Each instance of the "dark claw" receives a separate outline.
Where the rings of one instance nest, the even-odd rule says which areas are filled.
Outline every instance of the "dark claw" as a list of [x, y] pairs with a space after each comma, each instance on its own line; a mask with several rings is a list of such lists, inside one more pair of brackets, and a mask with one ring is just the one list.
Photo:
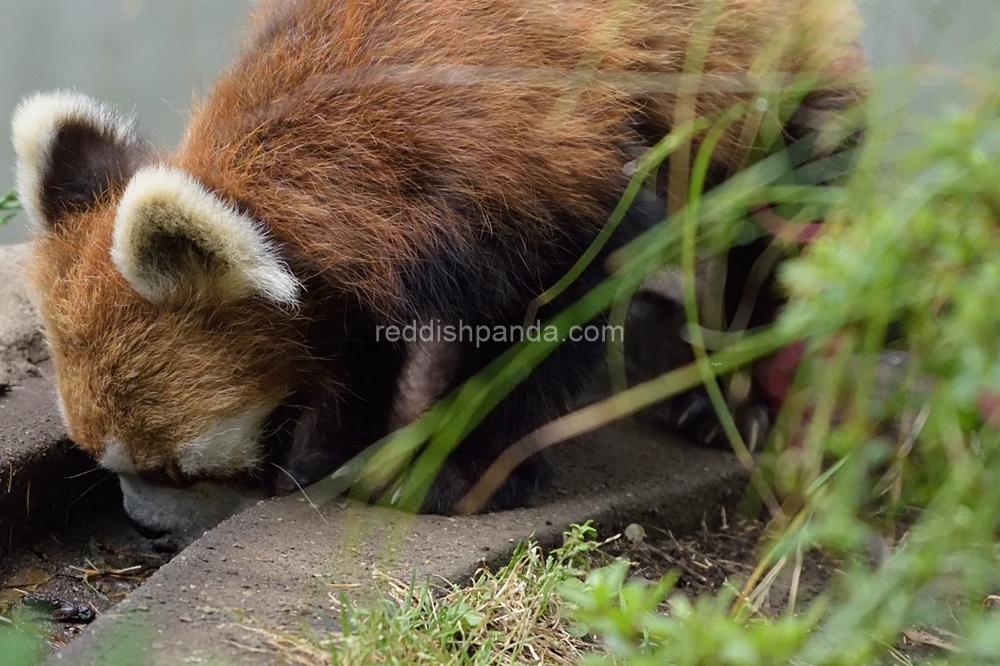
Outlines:
[[[728, 448], [730, 443], [710, 400], [702, 388], [678, 396], [668, 403], [655, 407], [649, 412], [659, 423], [678, 435], [698, 445], [716, 448]], [[749, 397], [742, 402], [728, 407], [747, 448], [752, 452], [762, 448], [770, 433], [771, 420], [767, 408]]]

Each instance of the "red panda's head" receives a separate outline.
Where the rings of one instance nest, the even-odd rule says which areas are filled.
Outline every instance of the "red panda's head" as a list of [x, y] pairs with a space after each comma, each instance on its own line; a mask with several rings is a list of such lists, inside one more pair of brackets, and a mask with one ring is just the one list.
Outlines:
[[301, 287], [263, 226], [184, 172], [160, 160], [123, 117], [84, 96], [69, 92], [33, 96], [21, 103], [13, 118], [13, 139], [17, 154], [17, 185], [21, 200], [36, 224], [33, 277], [56, 370], [60, 407], [72, 438], [107, 468], [120, 474], [130, 515], [150, 528], [179, 532], [202, 530], [230, 513], [247, 497], [257, 495], [232, 482], [252, 474], [261, 464], [266, 419], [287, 398], [302, 351], [295, 322]]

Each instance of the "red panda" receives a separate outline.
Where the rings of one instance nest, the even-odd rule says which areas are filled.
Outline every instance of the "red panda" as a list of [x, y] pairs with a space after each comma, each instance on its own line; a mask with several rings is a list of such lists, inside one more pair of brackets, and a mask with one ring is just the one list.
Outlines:
[[[853, 9], [840, 0], [559, 0], [266, 0], [258, 3], [244, 52], [194, 109], [178, 149], [164, 153], [143, 140], [127, 117], [78, 93], [39, 94], [22, 102], [13, 118], [18, 190], [37, 227], [32, 273], [57, 374], [61, 410], [73, 440], [121, 477], [128, 513], [152, 530], [201, 531], [262, 492], [258, 476], [267, 461], [294, 467], [294, 475], [308, 481], [386, 433], [416, 349], [377, 338], [381, 327], [430, 320], [490, 325], [520, 323], [532, 298], [558, 280], [596, 236], [626, 187], [629, 163], [675, 126], [675, 89], [694, 79], [700, 86], [695, 113], [710, 116], [753, 97], [756, 84], [775, 72], [818, 78], [817, 88], [802, 100], [810, 120], [840, 113], [864, 96]], [[440, 472], [423, 510], [446, 512], [502, 448], [566, 408], [565, 391], [586, 375], [599, 349], [565, 344], [472, 433]], [[450, 348], [440, 394], [482, 368], [508, 345], [496, 342]], [[714, 165], [724, 173], [742, 166], [753, 137], [735, 126], [715, 151]], [[664, 218], [663, 191], [632, 208], [616, 244]], [[487, 508], [500, 508], [524, 501], [545, 475], [527, 466]], [[577, 296], [596, 280], [595, 267], [565, 297]], [[695, 75], [684, 69], [691, 53], [701, 53]]]

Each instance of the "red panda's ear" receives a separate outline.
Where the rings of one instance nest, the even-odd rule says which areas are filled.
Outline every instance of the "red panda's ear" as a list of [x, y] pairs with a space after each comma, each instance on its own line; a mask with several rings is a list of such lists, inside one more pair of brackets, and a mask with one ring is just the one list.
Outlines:
[[37, 94], [22, 101], [15, 111], [12, 122], [12, 137], [17, 157], [16, 184], [20, 200], [33, 218], [46, 229], [57, 225], [67, 215], [92, 207], [109, 188], [124, 181], [143, 163], [150, 159], [153, 150], [134, 131], [132, 122], [108, 107], [78, 93], [55, 92]]
[[280, 257], [277, 249], [261, 225], [226, 203], [185, 172], [172, 167], [153, 166], [140, 169], [131, 179], [119, 203], [115, 222], [111, 255], [118, 269], [141, 296], [154, 303], [193, 297], [225, 301], [257, 296], [285, 305], [296, 306], [301, 285]]

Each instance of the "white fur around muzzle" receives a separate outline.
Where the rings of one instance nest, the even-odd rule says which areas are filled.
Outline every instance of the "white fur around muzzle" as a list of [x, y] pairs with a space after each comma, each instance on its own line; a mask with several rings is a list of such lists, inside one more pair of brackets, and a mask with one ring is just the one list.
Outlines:
[[257, 490], [235, 485], [203, 481], [182, 489], [148, 482], [133, 474], [119, 474], [124, 500], [124, 507], [130, 518], [140, 525], [150, 530], [164, 532], [181, 537], [196, 538], [222, 521], [248, 507], [265, 496], [263, 489]]
[[124, 444], [117, 437], [109, 437], [99, 461], [102, 467], [119, 474], [126, 511], [136, 523], [153, 531], [168, 532], [178, 536], [194, 538], [266, 495], [264, 488], [252, 488], [226, 479], [246, 472], [260, 465], [260, 434], [265, 420], [272, 407], [260, 406], [234, 417], [220, 421], [201, 435], [178, 447], [175, 461], [182, 472], [190, 477], [203, 479], [187, 487], [181, 488], [147, 481], [136, 473], [136, 466]]

